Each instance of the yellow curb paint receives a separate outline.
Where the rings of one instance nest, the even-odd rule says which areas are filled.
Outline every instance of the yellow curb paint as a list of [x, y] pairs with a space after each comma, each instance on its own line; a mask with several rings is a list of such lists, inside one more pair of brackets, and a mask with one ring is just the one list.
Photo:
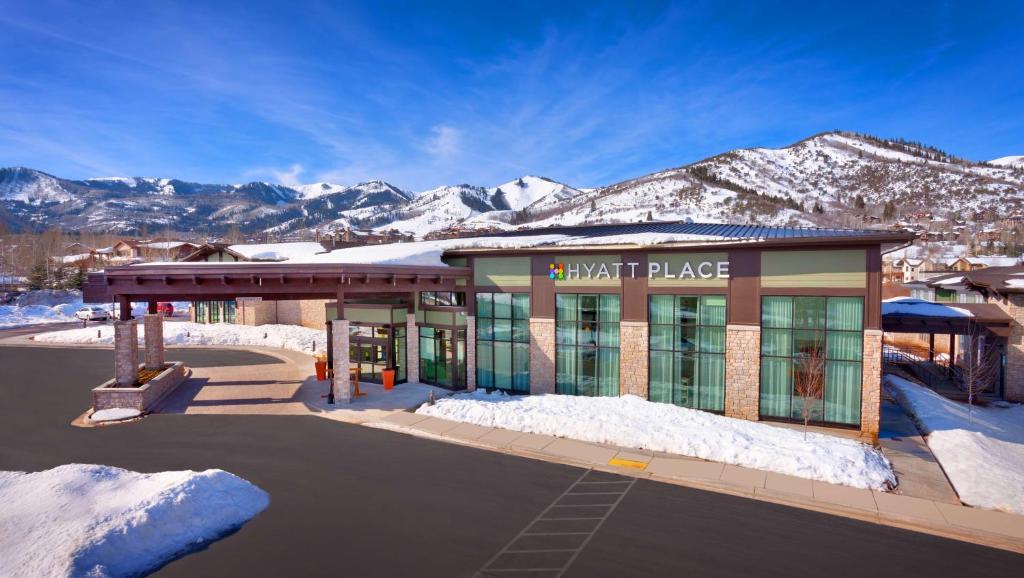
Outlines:
[[632, 468], [640, 470], [644, 470], [647, 464], [644, 462], [633, 460], [614, 458], [607, 463], [610, 465], [619, 467]]

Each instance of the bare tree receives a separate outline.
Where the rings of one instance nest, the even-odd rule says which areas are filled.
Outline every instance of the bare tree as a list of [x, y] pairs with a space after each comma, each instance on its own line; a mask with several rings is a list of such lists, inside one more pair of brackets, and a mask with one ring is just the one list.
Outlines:
[[802, 398], [801, 412], [804, 428], [804, 439], [806, 440], [807, 430], [816, 402], [822, 399], [824, 387], [826, 361], [824, 351], [823, 333], [818, 333], [818, 337], [801, 351], [798, 358], [794, 360], [793, 371], [794, 393]]
[[973, 424], [973, 407], [981, 393], [992, 388], [998, 381], [1001, 371], [1001, 357], [999, 349], [991, 342], [991, 338], [978, 323], [970, 322], [969, 327], [969, 333], [965, 335], [968, 346], [953, 371], [963, 390], [967, 393], [969, 410], [969, 419]]

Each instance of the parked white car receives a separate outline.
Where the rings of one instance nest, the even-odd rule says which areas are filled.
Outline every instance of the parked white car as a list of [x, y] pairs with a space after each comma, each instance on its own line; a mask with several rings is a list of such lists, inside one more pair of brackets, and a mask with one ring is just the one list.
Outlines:
[[112, 318], [108, 310], [98, 306], [87, 306], [82, 308], [75, 313], [75, 317], [84, 321], [106, 321]]

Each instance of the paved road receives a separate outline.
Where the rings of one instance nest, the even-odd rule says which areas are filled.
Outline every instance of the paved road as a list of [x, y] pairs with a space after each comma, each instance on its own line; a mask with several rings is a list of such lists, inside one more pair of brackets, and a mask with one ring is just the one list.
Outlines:
[[[143, 471], [221, 467], [250, 480], [271, 493], [272, 506], [233, 535], [160, 569], [158, 576], [352, 576], [449, 577], [472, 576], [582, 476], [582, 470], [305, 416], [237, 416], [153, 415], [133, 425], [87, 429], [73, 428], [67, 423], [88, 405], [88, 388], [110, 377], [112, 353], [100, 349], [0, 348], [0, 470], [37, 470], [71, 462], [102, 463]], [[641, 480], [632, 486], [571, 565], [565, 576], [833, 576], [1017, 576], [1024, 557], [1006, 552], [782, 506]], [[194, 364], [277, 362], [268, 356], [238, 351], [177, 350], [172, 357]]]

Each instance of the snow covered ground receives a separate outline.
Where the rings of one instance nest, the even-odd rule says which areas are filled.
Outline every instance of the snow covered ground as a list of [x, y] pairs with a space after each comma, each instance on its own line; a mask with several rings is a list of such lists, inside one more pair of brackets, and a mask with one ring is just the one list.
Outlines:
[[71, 464], [40, 472], [0, 472], [0, 576], [37, 578], [75, 576], [104, 577], [140, 575], [234, 530], [269, 506], [269, 494], [249, 482], [223, 470], [177, 471], [144, 474], [102, 465]]
[[893, 375], [886, 375], [884, 381], [904, 408], [915, 417], [927, 434], [926, 439], [929, 447], [939, 461], [963, 502], [974, 506], [1000, 510], [1024, 515], [1024, 406], [1018, 405], [1008, 408], [975, 406], [970, 414], [968, 404], [948, 400], [927, 388]]
[[853, 440], [809, 432], [805, 442], [803, 432], [645, 400], [633, 395], [618, 397], [591, 397], [556, 395], [509, 396], [499, 392], [489, 394], [479, 391], [440, 399], [433, 405], [420, 406], [417, 413], [465, 423], [671, 453], [854, 487], [881, 490], [895, 486], [895, 476], [888, 461], [881, 453], [867, 445]]
[[[251, 326], [221, 323], [215, 324], [200, 324], [189, 322], [164, 323], [164, 341], [166, 345], [198, 345], [257, 346], [274, 347], [312, 354], [315, 341], [315, 351], [322, 352], [326, 351], [326, 332], [319, 330], [293, 325], [269, 325]], [[104, 325], [96, 327], [81, 328], [43, 333], [32, 337], [35, 341], [55, 343], [113, 344], [114, 326]], [[139, 323], [139, 342], [143, 344], [144, 334], [144, 327]]]

